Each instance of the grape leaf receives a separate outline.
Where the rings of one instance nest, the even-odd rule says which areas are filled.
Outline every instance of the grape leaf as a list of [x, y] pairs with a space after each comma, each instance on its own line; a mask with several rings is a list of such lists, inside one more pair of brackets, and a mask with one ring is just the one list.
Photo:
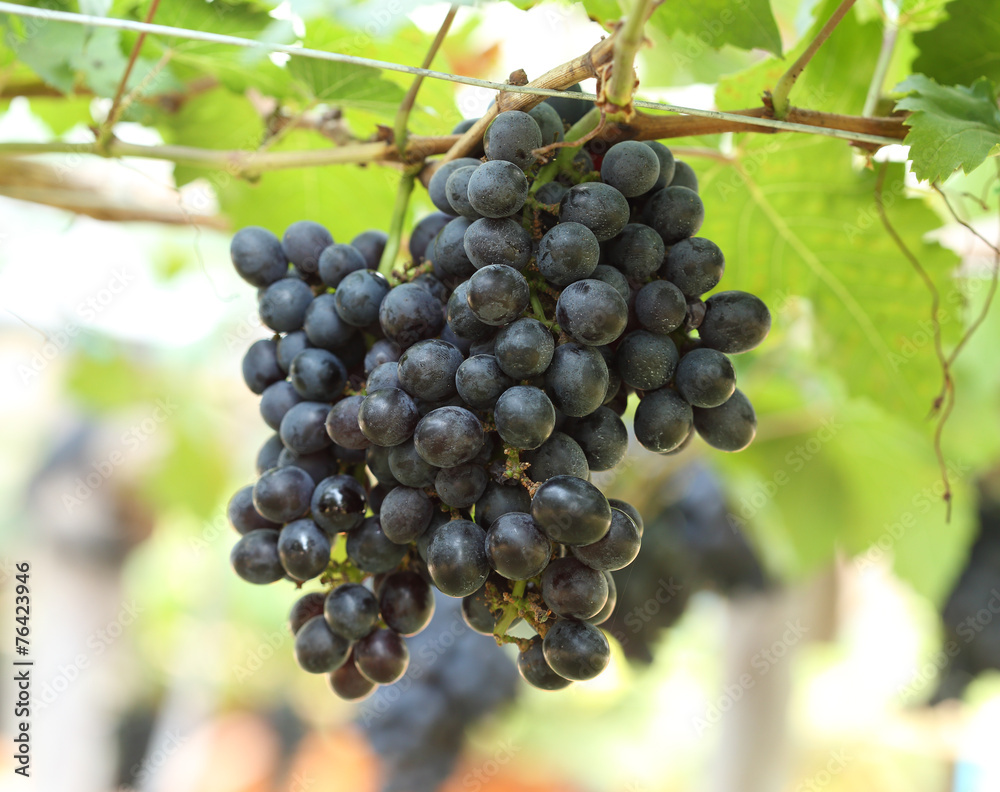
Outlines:
[[705, 0], [697, 3], [666, 3], [656, 9], [650, 19], [650, 24], [669, 35], [679, 31], [697, 36], [708, 48], [719, 49], [726, 43], [743, 49], [763, 49], [781, 57], [782, 51], [782, 41], [769, 0], [740, 0], [734, 3], [730, 0]]
[[920, 53], [913, 63], [912, 71], [926, 75], [944, 85], [967, 85], [984, 76], [1000, 84], [1000, 50], [996, 44], [1000, 39], [1000, 17], [995, 0], [955, 0], [944, 7], [949, 18], [932, 29], [913, 35], [913, 42]]
[[904, 143], [909, 144], [914, 172], [918, 178], [933, 181], [944, 180], [960, 167], [966, 174], [975, 169], [988, 157], [1000, 154], [1000, 111], [997, 107], [996, 86], [985, 77], [968, 86], [942, 86], [924, 75], [914, 74], [895, 89], [907, 95], [897, 102], [896, 109], [912, 111], [904, 122], [910, 128]]
[[620, 19], [623, 15], [623, 9], [617, 0], [584, 0], [583, 5], [589, 17], [600, 24], [607, 26], [608, 23]]
[[[817, 52], [798, 79], [791, 94], [792, 104], [826, 112], [861, 113], [878, 56], [882, 37], [881, 24], [875, 21], [864, 22], [852, 11], [843, 18], [830, 37]], [[808, 45], [839, 4], [839, 0], [824, 0], [815, 10], [813, 24], [785, 58], [770, 57], [746, 70], [720, 80], [716, 89], [716, 104], [722, 108], [738, 108], [759, 105], [764, 91], [772, 89], [778, 80]]]

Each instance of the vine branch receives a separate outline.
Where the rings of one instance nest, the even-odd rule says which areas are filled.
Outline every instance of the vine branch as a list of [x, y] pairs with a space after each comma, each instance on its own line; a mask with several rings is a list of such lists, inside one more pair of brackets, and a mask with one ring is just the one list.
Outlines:
[[[407, 125], [410, 113], [414, 105], [418, 93], [424, 79], [424, 75], [418, 75], [414, 79], [399, 107], [395, 118], [394, 131], [394, 136], [397, 148], [401, 156], [405, 155], [405, 150], [408, 136]], [[434, 39], [422, 64], [423, 69], [429, 68], [448, 33], [458, 10], [458, 5], [452, 4], [449, 9]]]
[[634, 59], [644, 40], [644, 26], [656, 4], [652, 0], [634, 0], [631, 12], [614, 36], [615, 41], [612, 65], [606, 91], [606, 98], [612, 104], [623, 109], [625, 113], [629, 114], [631, 98], [638, 81], [634, 69]]
[[775, 113], [778, 119], [784, 118], [789, 108], [789, 94], [797, 79], [815, 54], [854, 4], [857, 0], [843, 0], [838, 7], [799, 57], [777, 82], [772, 93]]
[[[127, 83], [146, 37], [146, 32], [141, 32], [135, 42], [129, 57], [126, 67], [118, 85], [112, 104], [98, 136], [99, 141], [106, 142], [110, 138], [112, 130], [122, 111], [122, 100], [125, 94]], [[147, 23], [151, 23], [158, 9], [160, 0], [152, 0], [144, 21]]]

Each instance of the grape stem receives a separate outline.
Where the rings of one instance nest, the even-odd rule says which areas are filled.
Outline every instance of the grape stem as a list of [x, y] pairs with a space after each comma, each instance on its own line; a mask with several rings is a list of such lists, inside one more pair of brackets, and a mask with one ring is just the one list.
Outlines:
[[626, 118], [632, 114], [631, 101], [637, 82], [633, 64], [636, 55], [645, 40], [643, 27], [658, 3], [651, 0], [635, 0], [631, 11], [615, 35], [614, 51], [610, 74], [605, 93], [606, 102], [625, 112]]
[[857, 0], [843, 0], [796, 61], [792, 65], [779, 79], [772, 92], [772, 100], [775, 117], [780, 120], [785, 119], [790, 108], [789, 97], [792, 87], [809, 62]]
[[391, 275], [399, 251], [407, 213], [409, 199], [414, 187], [416, 175], [416, 168], [405, 171], [402, 175], [396, 197], [387, 241], [378, 268], [379, 272], [387, 277]]
[[[400, 157], [405, 160], [408, 136], [407, 125], [410, 113], [415, 103], [416, 97], [424, 79], [424, 74], [418, 74], [414, 79], [399, 107], [395, 118], [394, 129], [394, 138]], [[452, 3], [434, 39], [422, 64], [422, 69], [429, 69], [438, 51], [442, 45], [449, 31], [458, 10], [458, 5]]]
[[524, 596], [526, 585], [526, 581], [521, 580], [516, 582], [511, 593], [509, 602], [504, 606], [503, 615], [496, 625], [494, 633], [499, 643], [506, 634], [508, 630], [519, 614], [520, 609], [519, 604], [519, 600]]

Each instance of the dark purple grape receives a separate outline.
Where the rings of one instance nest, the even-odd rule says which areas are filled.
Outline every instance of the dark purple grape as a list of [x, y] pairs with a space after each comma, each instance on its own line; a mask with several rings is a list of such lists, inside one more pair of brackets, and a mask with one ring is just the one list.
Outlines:
[[513, 580], [526, 580], [541, 574], [549, 563], [553, 548], [550, 540], [535, 523], [530, 514], [521, 512], [510, 512], [500, 516], [494, 521], [486, 535], [486, 554], [491, 567], [504, 577]]
[[404, 674], [409, 663], [409, 652], [405, 642], [398, 633], [390, 629], [377, 629], [356, 643], [354, 649], [354, 659], [359, 672], [368, 679], [379, 684], [391, 684], [399, 679]]
[[268, 519], [278, 523], [288, 523], [306, 514], [309, 509], [310, 501], [315, 485], [313, 479], [303, 470], [293, 466], [270, 469], [262, 474], [254, 486], [253, 493], [253, 504], [258, 513]]
[[420, 418], [419, 411], [410, 396], [400, 389], [394, 388], [384, 388], [368, 395], [361, 404], [358, 415], [359, 428], [371, 442], [379, 446], [395, 446], [411, 438]]
[[379, 614], [378, 602], [372, 592], [362, 585], [354, 583], [344, 583], [331, 591], [326, 597], [323, 610], [325, 620], [330, 630], [351, 642], [359, 640], [375, 629]]
[[596, 677], [605, 669], [610, 661], [610, 649], [607, 639], [601, 631], [589, 623], [567, 619], [560, 619], [549, 629], [543, 641], [544, 658], [555, 673], [567, 679], [582, 681]]
[[359, 527], [363, 521], [367, 505], [367, 496], [364, 486], [353, 477], [346, 475], [334, 475], [320, 481], [313, 493], [310, 506], [312, 519], [322, 528], [330, 534], [352, 531]]
[[232, 549], [230, 556], [231, 565], [238, 576], [248, 582], [260, 585], [272, 583], [282, 579], [285, 573], [278, 551], [279, 531], [270, 529], [253, 530], [242, 536]]
[[265, 287], [287, 275], [288, 261], [280, 241], [275, 235], [266, 229], [256, 226], [249, 226], [241, 229], [234, 235], [230, 247], [231, 258], [238, 275], [252, 285], [258, 287]]
[[296, 601], [290, 612], [288, 626], [294, 636], [308, 620], [323, 613], [325, 598], [324, 594], [319, 592], [309, 592]]
[[297, 663], [304, 671], [315, 674], [330, 673], [345, 663], [351, 648], [349, 641], [345, 638], [332, 632], [323, 617], [315, 616], [304, 624], [295, 636], [294, 651]]
[[636, 557], [640, 551], [641, 539], [638, 528], [629, 515], [622, 511], [612, 508], [611, 526], [607, 534], [599, 541], [589, 545], [571, 547], [572, 553], [579, 561], [592, 568], [604, 572], [620, 570], [629, 565]]
[[570, 476], [556, 476], [546, 481], [539, 487], [531, 501], [531, 515], [548, 537], [554, 541], [570, 545], [585, 545], [598, 541], [608, 532], [611, 522], [611, 510], [605, 497], [598, 488], [583, 479]]
[[397, 544], [388, 539], [382, 530], [379, 517], [367, 517], [359, 528], [349, 533], [346, 545], [347, 556], [361, 571], [377, 574], [395, 569], [405, 556], [407, 551], [407, 546]]
[[253, 343], [248, 349], [244, 356], [242, 363], [242, 371], [244, 380], [248, 388], [255, 394], [261, 394], [271, 385], [284, 379], [286, 375], [278, 363], [276, 343], [269, 339], [261, 339]]
[[748, 446], [755, 437], [757, 424], [756, 415], [752, 405], [742, 391], [736, 389], [731, 397], [722, 405], [712, 408], [694, 408], [693, 415], [694, 426], [700, 436], [710, 445], [719, 450], [733, 452], [742, 450]]
[[564, 689], [573, 683], [554, 672], [545, 659], [543, 651], [543, 639], [539, 636], [534, 636], [531, 640], [527, 649], [520, 651], [517, 662], [518, 670], [524, 680], [534, 687], [543, 690], [552, 691]]
[[395, 488], [388, 493], [383, 501], [379, 514], [382, 529], [386, 537], [397, 544], [407, 545], [421, 536], [429, 525], [434, 509], [432, 502], [422, 489], [401, 486]]
[[247, 485], [236, 492], [229, 501], [227, 509], [228, 520], [235, 530], [241, 534], [246, 534], [254, 530], [269, 529], [280, 529], [280, 524], [267, 519], [260, 515], [255, 509], [252, 499], [253, 485]]
[[595, 570], [572, 557], [554, 559], [545, 569], [541, 578], [541, 593], [547, 607], [559, 616], [580, 619], [587, 619], [596, 615], [606, 603], [608, 595], [607, 581], [601, 571]]
[[296, 580], [305, 581], [320, 575], [326, 568], [330, 560], [331, 545], [327, 535], [312, 519], [298, 519], [284, 526], [281, 531], [278, 542], [278, 549], [282, 565], [287, 573]]
[[379, 586], [379, 607], [383, 620], [390, 629], [404, 636], [415, 635], [425, 628], [433, 615], [435, 606], [432, 588], [419, 574], [411, 571], [400, 571], [389, 574]]
[[693, 415], [691, 406], [674, 391], [666, 388], [646, 393], [636, 409], [633, 423], [635, 435], [639, 443], [649, 450], [660, 453], [668, 452], [677, 448], [689, 434], [693, 426]]
[[434, 583], [444, 594], [454, 597], [463, 597], [476, 591], [485, 581], [489, 572], [489, 566], [485, 550], [485, 531], [470, 520], [460, 519], [444, 523], [436, 529], [426, 551], [427, 566]]
[[484, 434], [482, 425], [473, 413], [461, 407], [445, 406], [431, 411], [419, 421], [413, 434], [415, 447], [422, 458], [430, 464], [443, 468], [453, 467], [470, 461], [478, 454], [484, 443]]
[[349, 701], [358, 701], [362, 700], [371, 694], [377, 686], [374, 682], [370, 681], [359, 672], [353, 658], [353, 654], [344, 664], [329, 675], [329, 683], [332, 690], [339, 698]]

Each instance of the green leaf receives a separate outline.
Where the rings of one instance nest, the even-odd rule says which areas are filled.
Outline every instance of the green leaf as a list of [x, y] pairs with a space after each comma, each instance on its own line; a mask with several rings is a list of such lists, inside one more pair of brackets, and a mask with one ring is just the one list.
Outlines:
[[[363, 230], [370, 228], [388, 228], [399, 176], [394, 170], [373, 165], [366, 168], [348, 165], [334, 165], [326, 167], [266, 172], [255, 185], [234, 179], [225, 173], [209, 174], [209, 179], [216, 187], [222, 209], [231, 219], [234, 228], [250, 225], [260, 225], [270, 229], [280, 236], [286, 227], [297, 220], [310, 219], [326, 224], [337, 241], [348, 241]], [[330, 142], [312, 132], [293, 131], [271, 151], [329, 148]]]
[[912, 111], [904, 122], [910, 128], [904, 143], [909, 145], [914, 171], [918, 178], [932, 181], [942, 181], [960, 167], [966, 174], [975, 169], [988, 157], [1000, 154], [1000, 111], [997, 107], [996, 88], [990, 80], [982, 78], [970, 86], [941, 86], [925, 75], [913, 75], [898, 86], [896, 90], [907, 95], [897, 102], [896, 109]]
[[730, 0], [701, 0], [703, 2], [665, 3], [654, 12], [649, 23], [669, 36], [679, 31], [697, 36], [707, 47], [718, 49], [727, 43], [742, 49], [763, 49], [780, 56], [782, 52], [782, 41], [769, 0], [740, 0], [734, 3]]
[[584, 0], [583, 5], [589, 17], [600, 24], [607, 26], [609, 22], [615, 21], [619, 19], [623, 16], [623, 8], [617, 0]]
[[[821, 111], [858, 114], [862, 111], [881, 45], [882, 36], [881, 25], [877, 22], [863, 22], [852, 11], [844, 17], [829, 38], [814, 56], [796, 82], [791, 94], [791, 104]], [[785, 58], [770, 57], [744, 71], [719, 80], [716, 90], [716, 104], [722, 108], [739, 108], [760, 105], [762, 94], [771, 89], [794, 61], [805, 49], [839, 4], [839, 0], [825, 0], [815, 10], [813, 23]]]
[[914, 72], [924, 74], [944, 85], [967, 85], [984, 76], [1000, 84], [1000, 15], [995, 0], [955, 0], [945, 7], [948, 19], [930, 30], [915, 34], [913, 40], [920, 53], [911, 66]]
[[93, 121], [90, 108], [93, 100], [88, 96], [70, 96], [58, 98], [32, 97], [29, 101], [31, 113], [43, 121], [56, 137], [61, 136], [78, 124], [90, 125]]
[[47, 83], [65, 93], [71, 92], [76, 82], [76, 74], [70, 60], [83, 52], [86, 43], [87, 29], [81, 26], [63, 23], [47, 22], [40, 24], [35, 20], [13, 20], [9, 17], [2, 17], [7, 29], [7, 43], [15, 52], [18, 58], [30, 67]]

